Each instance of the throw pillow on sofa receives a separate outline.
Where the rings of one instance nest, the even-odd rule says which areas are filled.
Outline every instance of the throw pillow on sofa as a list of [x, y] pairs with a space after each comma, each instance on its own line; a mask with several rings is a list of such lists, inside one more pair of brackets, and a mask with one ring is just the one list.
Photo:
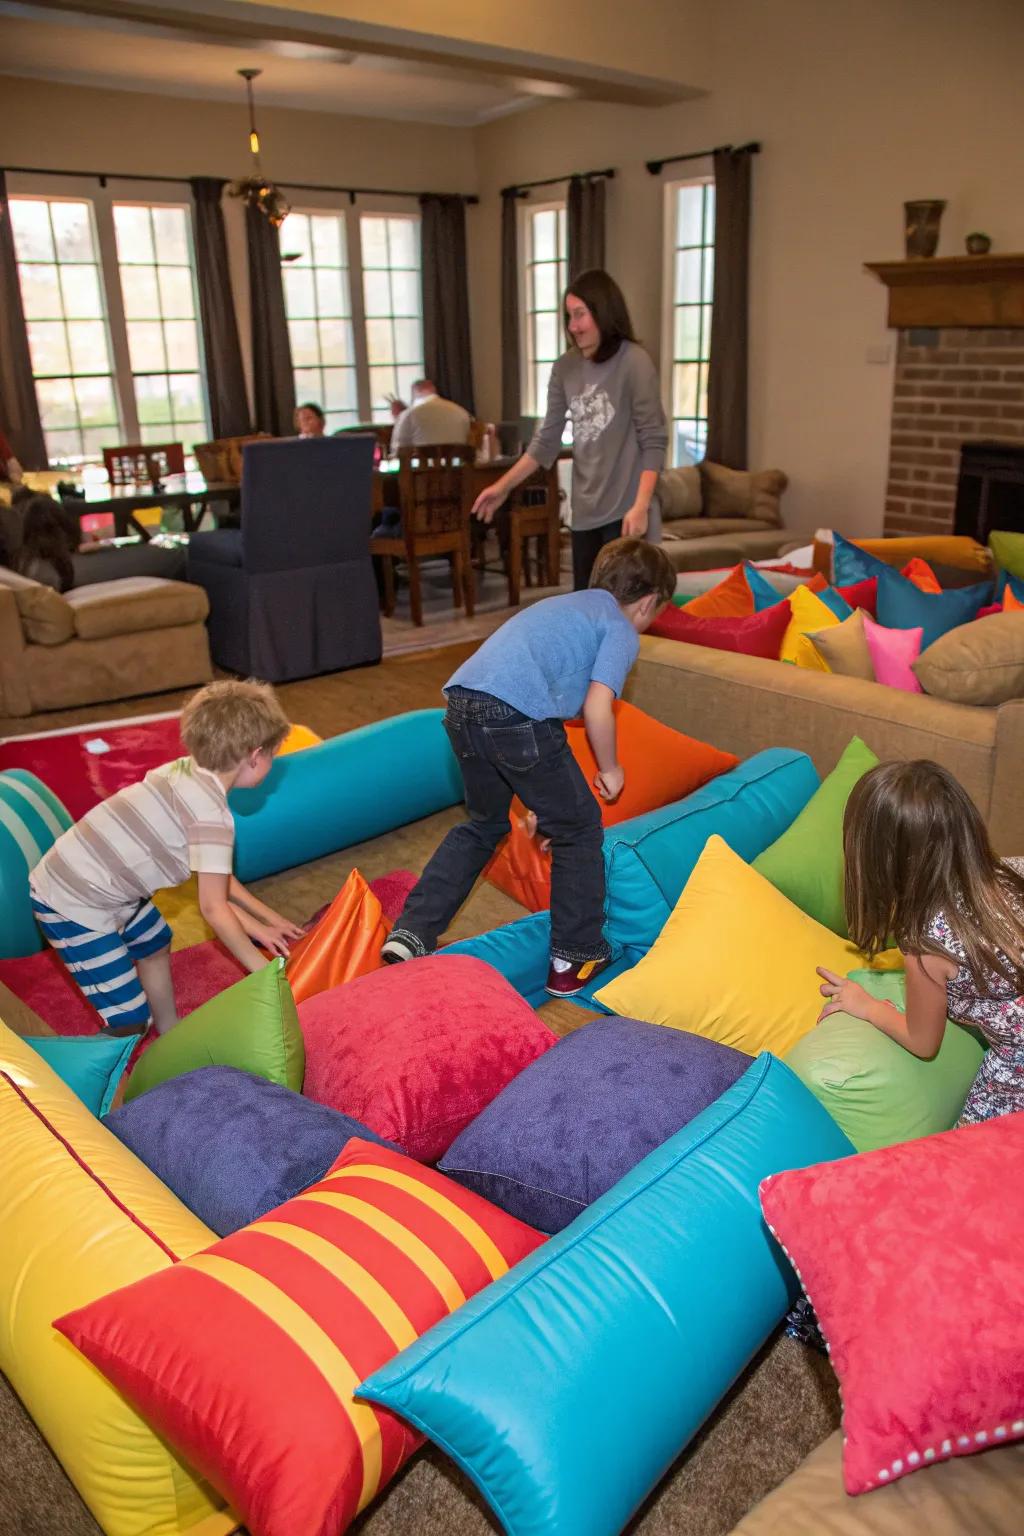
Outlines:
[[776, 660], [790, 620], [790, 599], [786, 599], [773, 607], [747, 617], [731, 618], [696, 618], [691, 615], [692, 603], [682, 610], [671, 607], [663, 611], [647, 633], [652, 635], [725, 651]]
[[[705, 783], [736, 766], [740, 759], [669, 727], [626, 701], [615, 701], [618, 759], [625, 772], [625, 789], [614, 803], [599, 801], [603, 826], [608, 827], [682, 799]], [[542, 849], [543, 828], [531, 835], [523, 802], [514, 797], [510, 811], [511, 831], [486, 870], [488, 880], [533, 912], [550, 906], [551, 853]], [[581, 720], [566, 723], [568, 745], [591, 791], [598, 767]]]
[[975, 619], [979, 609], [991, 601], [994, 586], [988, 582], [936, 594], [921, 591], [897, 572], [886, 567], [879, 574], [877, 609], [878, 622], [887, 628], [902, 629], [922, 628], [922, 650], [926, 649], [945, 632]]
[[1005, 588], [1002, 595], [1002, 610], [1007, 612], [1024, 610], [1024, 599], [1019, 598], [1016, 594], [1012, 586], [1008, 583]]
[[848, 936], [843, 893], [844, 868], [843, 827], [846, 805], [855, 784], [880, 760], [859, 737], [854, 736], [831, 772], [785, 832], [753, 861], [752, 867], [801, 910], [845, 940]]
[[998, 570], [1006, 572], [1020, 581], [1024, 581], [1024, 533], [997, 530], [990, 533], [988, 539], [988, 545]]
[[810, 670], [827, 671], [827, 667], [807, 636], [810, 631], [818, 631], [836, 626], [842, 621], [821, 598], [804, 587], [799, 587], [789, 596], [790, 620], [783, 637], [779, 652], [779, 659]]
[[921, 628], [887, 628], [864, 615], [864, 631], [875, 677], [878, 682], [902, 691], [921, 692], [921, 685], [911, 668], [920, 655], [923, 632]]
[[750, 1056], [701, 1037], [639, 1021], [614, 1017], [596, 1020], [569, 1034], [514, 1079], [459, 1136], [439, 1163], [440, 1170], [529, 1224], [549, 1233], [557, 1232], [733, 1084], [750, 1065]]
[[709, 518], [725, 518], [748, 517], [776, 525], [781, 523], [780, 498], [788, 483], [788, 477], [780, 470], [766, 470], [757, 472], [737, 471], [705, 460], [697, 466], [701, 478], [703, 515]]
[[832, 672], [837, 675], [857, 678], [868, 681], [876, 680], [865, 630], [865, 611], [858, 608], [846, 619], [835, 626], [807, 633], [807, 638]]
[[596, 1001], [611, 1012], [694, 1032], [752, 1054], [766, 1049], [781, 1056], [814, 1026], [821, 1010], [817, 965], [845, 974], [864, 965], [864, 958], [853, 946], [805, 914], [717, 836], [711, 836], [658, 940], [638, 964], [596, 991]]
[[746, 574], [744, 565], [740, 562], [727, 575], [708, 590], [693, 597], [687, 606], [691, 617], [712, 618], [743, 617], [751, 615], [755, 609], [754, 599]]
[[1018, 612], [1005, 611], [986, 617], [984, 621], [967, 623], [944, 634], [923, 652], [912, 666], [916, 677], [926, 693], [952, 702], [993, 707], [1013, 699], [1024, 698], [1024, 617]]
[[439, 954], [378, 970], [301, 1003], [298, 1015], [306, 1045], [305, 1095], [354, 1118], [423, 1161], [434, 1161], [509, 1081], [555, 1043], [555, 1035], [495, 968], [471, 956]]

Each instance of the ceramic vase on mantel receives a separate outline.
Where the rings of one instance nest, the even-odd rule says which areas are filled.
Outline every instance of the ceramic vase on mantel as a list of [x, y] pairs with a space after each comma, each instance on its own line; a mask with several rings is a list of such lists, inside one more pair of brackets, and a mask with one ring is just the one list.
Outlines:
[[941, 218], [947, 201], [934, 199], [905, 202], [905, 250], [908, 259], [933, 257], [938, 245]]

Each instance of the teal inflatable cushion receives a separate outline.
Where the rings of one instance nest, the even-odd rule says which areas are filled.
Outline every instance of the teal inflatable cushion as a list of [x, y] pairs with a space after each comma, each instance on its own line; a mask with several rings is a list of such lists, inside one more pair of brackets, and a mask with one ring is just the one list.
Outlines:
[[0, 958], [15, 958], [37, 953], [45, 946], [31, 908], [28, 882], [29, 873], [62, 833], [72, 825], [72, 818], [60, 800], [32, 772], [16, 768], [0, 772]]
[[305, 750], [276, 759], [266, 779], [256, 788], [232, 791], [229, 798], [236, 826], [235, 872], [244, 882], [304, 863], [377, 836], [462, 801], [464, 792], [460, 771], [442, 725], [443, 709], [427, 709], [403, 714], [353, 730]]
[[847, 1156], [852, 1144], [785, 1065], [763, 1054], [724, 1095], [640, 1164], [572, 1224], [364, 1382], [357, 1394], [392, 1410], [434, 1440], [472, 1478], [513, 1536], [612, 1536], [619, 1532], [778, 1323], [797, 1290], [792, 1271], [766, 1229], [758, 1203], [758, 1184], [770, 1173]]
[[[949, 1130], [955, 1125], [982, 1060], [984, 1049], [973, 1032], [949, 1021], [938, 1054], [929, 1061], [916, 1057], [866, 1021], [837, 1012], [803, 1037], [786, 1055], [785, 1060], [846, 1133], [860, 1153]], [[875, 997], [892, 1003], [902, 1011], [905, 1007], [905, 973], [860, 970], [849, 973]]]
[[108, 1112], [129, 1060], [138, 1043], [138, 1035], [123, 1037], [93, 1035], [70, 1037], [66, 1036], [26, 1037], [26, 1043], [32, 1047], [97, 1118]]

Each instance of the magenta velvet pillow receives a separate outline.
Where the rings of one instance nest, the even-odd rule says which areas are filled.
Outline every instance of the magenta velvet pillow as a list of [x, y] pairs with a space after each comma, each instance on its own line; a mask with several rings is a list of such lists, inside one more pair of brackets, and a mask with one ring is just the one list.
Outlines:
[[898, 629], [882, 627], [865, 613], [864, 620], [864, 632], [877, 682], [905, 691], [922, 693], [922, 687], [912, 669], [912, 664], [920, 655], [923, 630], [920, 626], [912, 629]]
[[498, 971], [472, 956], [439, 954], [383, 968], [300, 1003], [298, 1013], [306, 1048], [305, 1095], [352, 1117], [422, 1161], [436, 1161], [477, 1114], [523, 1069], [554, 1045], [556, 1037]]
[[1024, 1185], [1024, 1113], [1008, 1113], [989, 1121], [838, 1161], [775, 1175], [761, 1182], [760, 1197], [766, 1221], [792, 1263], [819, 1320], [843, 1394], [843, 1482], [853, 1495], [903, 1477], [923, 1466], [1024, 1438]]
[[791, 608], [787, 599], [748, 617], [726, 618], [700, 618], [689, 615], [685, 609], [667, 608], [649, 629], [650, 634], [707, 647], [777, 660], [785, 633], [791, 618]]

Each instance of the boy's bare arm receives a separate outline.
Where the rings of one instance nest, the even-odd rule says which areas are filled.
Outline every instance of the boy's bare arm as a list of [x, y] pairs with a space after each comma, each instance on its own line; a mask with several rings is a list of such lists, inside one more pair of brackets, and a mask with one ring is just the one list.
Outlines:
[[[257, 923], [277, 929], [284, 938], [294, 942], [302, 936], [302, 929], [262, 902], [239, 881], [233, 874], [229, 877], [228, 892], [228, 899], [233, 906], [255, 919]], [[249, 932], [248, 926], [243, 924]]]
[[287, 944], [269, 926], [264, 928], [251, 918], [244, 928], [238, 912], [232, 905], [228, 897], [230, 876], [222, 874], [199, 873], [198, 878], [199, 904], [203, 916], [232, 955], [251, 973], [267, 965], [267, 957], [260, 952], [252, 941], [254, 936], [266, 944], [273, 954], [288, 954]]
[[593, 680], [589, 687], [583, 707], [583, 720], [587, 736], [600, 770], [595, 777], [594, 784], [601, 798], [607, 801], [614, 801], [621, 792], [624, 784], [624, 772], [617, 760], [617, 742], [614, 709], [615, 694], [607, 685]]

